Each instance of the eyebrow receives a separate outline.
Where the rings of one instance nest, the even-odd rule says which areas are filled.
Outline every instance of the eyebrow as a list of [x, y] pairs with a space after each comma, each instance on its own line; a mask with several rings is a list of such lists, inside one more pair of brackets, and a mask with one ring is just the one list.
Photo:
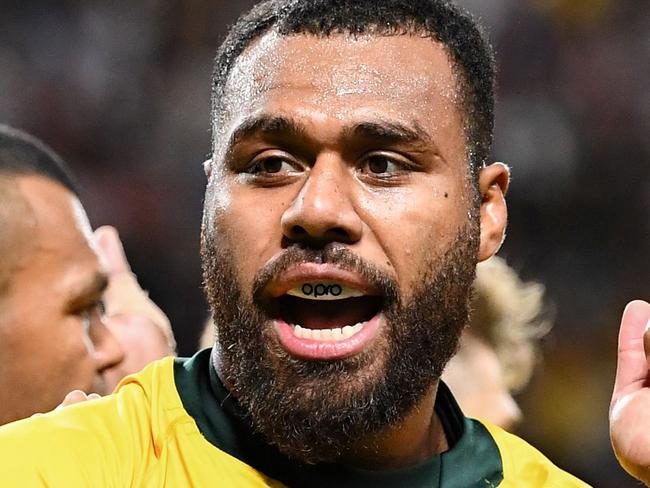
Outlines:
[[104, 272], [96, 271], [90, 279], [80, 284], [79, 286], [74, 288], [71, 295], [71, 300], [70, 307], [76, 307], [86, 305], [86, 303], [101, 297], [101, 296], [108, 286], [108, 277]]
[[378, 120], [369, 122], [362, 122], [345, 129], [346, 135], [353, 135], [360, 137], [371, 139], [382, 139], [388, 142], [409, 144], [410, 143], [424, 142], [433, 145], [433, 142], [429, 134], [415, 121], [411, 122], [411, 126], [393, 121]]
[[[430, 135], [415, 120], [409, 125], [394, 121], [389, 121], [378, 118], [374, 120], [350, 124], [342, 129], [343, 139], [358, 137], [369, 139], [380, 139], [387, 143], [402, 143], [406, 144], [423, 143], [436, 146]], [[270, 136], [280, 136], [292, 138], [308, 138], [308, 132], [305, 126], [297, 120], [284, 116], [274, 116], [266, 114], [259, 114], [248, 119], [235, 129], [229, 141], [228, 148], [232, 148], [243, 140], [258, 134]]]
[[270, 116], [265, 114], [261, 114], [250, 118], [244, 121], [233, 133], [230, 139], [227, 147], [232, 148], [244, 139], [257, 134], [270, 135], [268, 136], [278, 135], [282, 135], [290, 137], [305, 137], [306, 133], [305, 127], [295, 120], [284, 116]]

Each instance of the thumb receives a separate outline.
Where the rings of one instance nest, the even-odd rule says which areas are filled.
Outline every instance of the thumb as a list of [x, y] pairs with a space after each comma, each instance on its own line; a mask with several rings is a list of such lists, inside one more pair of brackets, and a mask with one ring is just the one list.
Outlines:
[[612, 403], [613, 404], [622, 396], [642, 388], [648, 378], [648, 365], [644, 343], [644, 333], [648, 325], [650, 317], [650, 304], [641, 300], [629, 302], [624, 311], [619, 332], [617, 367]]
[[118, 231], [113, 227], [108, 225], [97, 228], [94, 234], [96, 242], [100, 252], [106, 261], [111, 275], [115, 275], [123, 272], [130, 273], [131, 269], [126, 257], [122, 243], [119, 237]]

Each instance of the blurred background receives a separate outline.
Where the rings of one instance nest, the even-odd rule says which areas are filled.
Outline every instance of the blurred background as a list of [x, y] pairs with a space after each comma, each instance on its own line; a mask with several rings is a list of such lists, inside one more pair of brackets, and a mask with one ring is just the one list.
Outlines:
[[[462, 4], [482, 19], [497, 50], [500, 77], [494, 158], [512, 165], [509, 236], [500, 254], [524, 277], [545, 283], [556, 312], [556, 326], [544, 342], [545, 358], [530, 387], [520, 396], [525, 418], [519, 433], [547, 454], [552, 460], [595, 486], [619, 488], [640, 486], [618, 468], [607, 439], [607, 408], [614, 375], [617, 330], [622, 309], [629, 299], [650, 297], [650, 3], [637, 0], [461, 0]], [[95, 226], [111, 222], [120, 230], [128, 255], [140, 281], [171, 318], [182, 356], [192, 354], [207, 310], [201, 291], [199, 228], [205, 179], [200, 165], [210, 151], [209, 110], [211, 59], [227, 28], [253, 1], [198, 0], [82, 1], [0, 1], [0, 120], [40, 136], [69, 162], [83, 184], [83, 201]]]

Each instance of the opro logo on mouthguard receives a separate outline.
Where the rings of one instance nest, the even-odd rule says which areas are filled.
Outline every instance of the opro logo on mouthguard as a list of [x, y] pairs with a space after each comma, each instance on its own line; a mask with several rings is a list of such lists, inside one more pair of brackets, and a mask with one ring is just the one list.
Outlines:
[[337, 296], [341, 295], [342, 291], [342, 286], [335, 284], [321, 284], [323, 283], [313, 284], [306, 283], [302, 285], [301, 291], [304, 295], [309, 296], [317, 297], [326, 296]]

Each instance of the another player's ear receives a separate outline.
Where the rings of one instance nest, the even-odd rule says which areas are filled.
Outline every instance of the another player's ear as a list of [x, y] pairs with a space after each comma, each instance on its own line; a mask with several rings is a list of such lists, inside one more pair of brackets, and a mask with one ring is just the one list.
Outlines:
[[480, 222], [480, 238], [479, 261], [486, 260], [498, 251], [505, 237], [505, 231], [507, 224], [507, 208], [505, 200], [505, 195], [508, 188], [510, 176], [509, 168], [505, 164], [497, 162], [482, 168], [479, 175], [479, 189], [481, 197]]

